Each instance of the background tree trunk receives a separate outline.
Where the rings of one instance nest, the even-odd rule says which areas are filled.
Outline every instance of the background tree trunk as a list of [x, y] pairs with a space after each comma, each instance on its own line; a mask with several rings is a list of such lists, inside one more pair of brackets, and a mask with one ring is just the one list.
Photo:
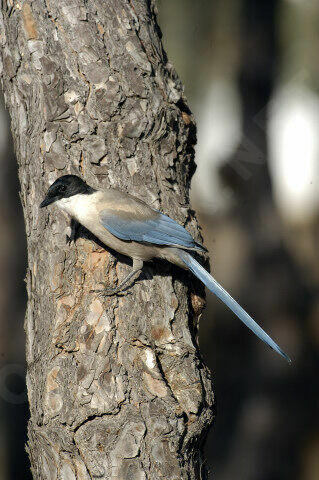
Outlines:
[[12, 3], [2, 0], [0, 18], [0, 73], [11, 118], [21, 186], [21, 197], [25, 215], [29, 263], [27, 275], [28, 307], [25, 326], [27, 335], [28, 388], [31, 414], [28, 447], [34, 479], [86, 479], [95, 478], [130, 479], [158, 478], [187, 479], [203, 478], [201, 448], [205, 434], [212, 420], [212, 391], [209, 373], [201, 361], [195, 337], [199, 317], [203, 307], [203, 289], [193, 278], [165, 263], [155, 262], [144, 274], [127, 295], [102, 299], [90, 291], [104, 281], [112, 283], [123, 278], [128, 268], [125, 257], [106, 251], [84, 231], [76, 245], [66, 246], [65, 237], [68, 220], [53, 207], [46, 212], [39, 211], [39, 204], [50, 182], [65, 173], [81, 174], [93, 187], [118, 187], [136, 195], [185, 225], [198, 238], [196, 222], [189, 206], [188, 190], [194, 167], [195, 126], [182, 92], [182, 87], [162, 48], [153, 2], [146, 0], [117, 0], [84, 2], [80, 0], [54, 0]]

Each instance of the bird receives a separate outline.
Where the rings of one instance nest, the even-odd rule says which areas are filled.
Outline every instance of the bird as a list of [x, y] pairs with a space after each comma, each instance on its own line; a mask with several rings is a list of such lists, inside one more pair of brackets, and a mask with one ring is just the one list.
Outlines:
[[76, 175], [63, 175], [55, 180], [49, 188], [44, 199], [40, 205], [40, 209], [53, 204], [70, 215], [72, 221], [82, 225], [97, 237], [106, 246], [121, 254], [130, 257], [133, 261], [132, 270], [117, 287], [98, 291], [106, 295], [114, 295], [128, 288], [141, 272], [144, 263], [156, 258], [164, 259], [182, 268], [191, 272], [214, 294], [258, 337], [267, 345], [290, 363], [291, 359], [262, 328], [232, 297], [193, 256], [190, 252], [202, 253], [208, 251], [205, 247], [195, 241], [190, 233], [181, 225], [160, 211], [150, 206], [140, 199], [132, 195], [113, 188], [98, 190], [88, 185], [83, 179]]

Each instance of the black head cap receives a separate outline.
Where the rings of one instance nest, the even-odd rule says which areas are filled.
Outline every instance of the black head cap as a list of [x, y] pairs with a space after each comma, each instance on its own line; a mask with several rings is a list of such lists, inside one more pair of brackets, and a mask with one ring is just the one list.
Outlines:
[[45, 198], [41, 204], [40, 203], [40, 208], [45, 207], [54, 202], [63, 198], [70, 197], [77, 194], [91, 194], [95, 192], [93, 188], [88, 185], [79, 177], [75, 175], [65, 175], [58, 178], [49, 188]]

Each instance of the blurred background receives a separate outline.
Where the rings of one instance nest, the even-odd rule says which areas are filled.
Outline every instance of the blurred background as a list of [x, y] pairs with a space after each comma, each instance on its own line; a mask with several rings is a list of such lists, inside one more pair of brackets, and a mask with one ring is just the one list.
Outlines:
[[[213, 274], [265, 328], [293, 359], [293, 365], [289, 366], [259, 341], [212, 295], [207, 296], [207, 308], [201, 320], [199, 341], [202, 354], [213, 375], [217, 405], [217, 417], [206, 443], [206, 456], [213, 480], [319, 480], [319, 354], [319, 106], [319, 1], [313, 0], [158, 0], [159, 21], [163, 34], [163, 42], [169, 58], [184, 83], [186, 96], [197, 121], [198, 141], [196, 152], [197, 169], [192, 184], [192, 203], [198, 214], [205, 243], [209, 249]], [[9, 130], [9, 121], [0, 97], [0, 313], [0, 477], [4, 480], [29, 479], [28, 461], [24, 449], [28, 414], [24, 381], [25, 367], [23, 322], [26, 298], [23, 280], [26, 267], [26, 249], [22, 214], [18, 193], [17, 171]]]

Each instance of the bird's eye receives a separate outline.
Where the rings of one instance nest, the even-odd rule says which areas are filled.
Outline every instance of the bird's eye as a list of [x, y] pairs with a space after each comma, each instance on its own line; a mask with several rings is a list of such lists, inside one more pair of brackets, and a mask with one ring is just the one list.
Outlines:
[[65, 185], [61, 185], [60, 187], [60, 191], [63, 192], [66, 190], [66, 186]]

